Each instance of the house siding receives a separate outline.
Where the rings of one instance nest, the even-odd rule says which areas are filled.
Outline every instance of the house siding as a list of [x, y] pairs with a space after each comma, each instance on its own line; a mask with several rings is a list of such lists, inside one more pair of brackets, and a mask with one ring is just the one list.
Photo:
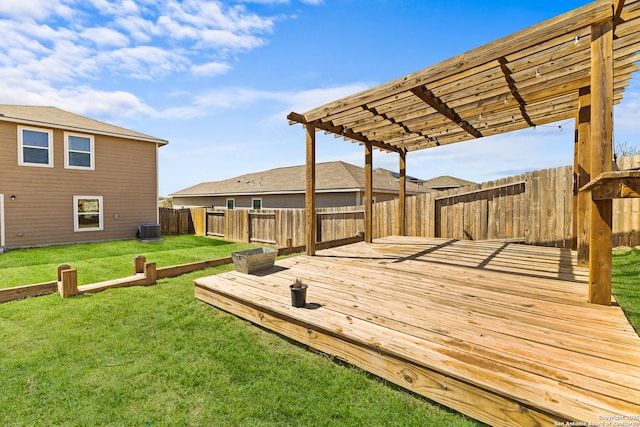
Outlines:
[[[54, 168], [18, 166], [17, 125], [13, 123], [0, 122], [0, 193], [5, 194], [5, 243], [7, 247], [18, 247], [100, 240], [135, 238], [138, 227], [142, 223], [157, 222], [157, 147], [155, 143], [95, 135], [95, 170], [65, 169], [64, 164], [64, 131], [53, 128]], [[74, 232], [73, 195], [78, 196], [103, 196], [103, 231]]]
[[[261, 198], [263, 209], [300, 209], [305, 207], [305, 194], [270, 194], [262, 195], [258, 194], [235, 196], [195, 196], [191, 197], [181, 196], [173, 196], [173, 206], [176, 208], [206, 207], [211, 208], [225, 208], [227, 198], [234, 198], [236, 208], [252, 208], [252, 198]], [[352, 191], [347, 192], [318, 193], [316, 196], [316, 207], [320, 208], [353, 206], [361, 205], [364, 198], [364, 192]], [[393, 200], [397, 195], [386, 193], [374, 193], [375, 200], [378, 202]]]

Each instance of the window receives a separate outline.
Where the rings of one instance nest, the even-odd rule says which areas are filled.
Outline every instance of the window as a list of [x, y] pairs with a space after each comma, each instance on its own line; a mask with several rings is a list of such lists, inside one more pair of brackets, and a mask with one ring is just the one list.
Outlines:
[[226, 203], [227, 209], [234, 209], [235, 207], [235, 199], [231, 198], [227, 198], [229, 199], [226, 199]]
[[262, 199], [260, 198], [252, 198], [252, 209], [257, 210], [263, 209], [262, 208]]
[[65, 161], [65, 168], [82, 169], [94, 170], [94, 136], [71, 133], [64, 132]]
[[78, 232], [85, 231], [99, 231], [103, 230], [103, 200], [102, 196], [73, 196], [74, 206], [74, 231]]
[[46, 130], [38, 128], [33, 128], [18, 126], [18, 164], [22, 165], [46, 167], [53, 167], [53, 132], [50, 130]]

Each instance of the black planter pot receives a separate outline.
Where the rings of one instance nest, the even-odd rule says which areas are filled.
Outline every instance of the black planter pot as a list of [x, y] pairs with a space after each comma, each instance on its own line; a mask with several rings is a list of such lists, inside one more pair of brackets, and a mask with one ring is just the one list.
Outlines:
[[291, 303], [293, 307], [304, 307], [306, 304], [306, 292], [309, 285], [301, 284], [299, 288], [297, 288], [290, 284], [291, 296]]

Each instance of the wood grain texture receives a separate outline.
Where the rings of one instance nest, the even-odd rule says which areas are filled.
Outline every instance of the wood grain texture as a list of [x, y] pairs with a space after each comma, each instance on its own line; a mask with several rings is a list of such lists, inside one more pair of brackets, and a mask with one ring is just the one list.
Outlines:
[[[640, 412], [640, 340], [619, 308], [587, 303], [588, 271], [576, 265], [577, 254], [567, 249], [540, 247], [500, 242], [482, 242], [395, 236], [376, 240], [371, 244], [361, 243], [320, 251], [313, 257], [301, 256], [278, 261], [275, 269], [258, 277], [232, 272], [195, 280], [195, 297], [337, 357], [491, 425], [545, 425], [555, 421], [599, 422], [599, 416], [632, 414]], [[307, 299], [317, 309], [295, 309], [289, 305], [288, 284], [297, 276], [309, 285]]]

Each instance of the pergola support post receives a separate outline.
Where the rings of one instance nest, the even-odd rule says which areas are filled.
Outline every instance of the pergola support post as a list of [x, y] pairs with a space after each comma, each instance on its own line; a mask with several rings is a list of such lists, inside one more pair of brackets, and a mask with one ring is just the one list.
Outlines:
[[373, 194], [373, 189], [372, 148], [372, 144], [368, 141], [365, 145], [365, 191], [364, 210], [365, 232], [365, 243], [372, 243], [373, 226], [372, 216]]
[[589, 192], [581, 192], [577, 190], [587, 184], [591, 178], [591, 169], [589, 153], [590, 139], [591, 115], [591, 92], [590, 87], [586, 87], [579, 90], [578, 112], [576, 118], [576, 135], [574, 159], [574, 182], [575, 192], [574, 201], [573, 224], [575, 243], [575, 248], [577, 251], [577, 262], [580, 267], [588, 267], [589, 257], [589, 238], [590, 216], [591, 201]]
[[[591, 130], [589, 152], [591, 170], [589, 171], [592, 177], [612, 170], [613, 101], [613, 19], [592, 26], [591, 33]], [[589, 302], [604, 305], [611, 305], [612, 255], [612, 199], [607, 200], [591, 200], [589, 244]]]
[[305, 127], [306, 131], [306, 177], [305, 200], [306, 228], [306, 253], [309, 257], [315, 255], [316, 245], [316, 238], [317, 222], [315, 193], [316, 171], [316, 163], [315, 159], [316, 155], [315, 126], [313, 123], [307, 123]]
[[399, 195], [396, 216], [396, 234], [403, 237], [406, 233], [405, 215], [406, 211], [406, 150], [400, 150], [399, 155]]

